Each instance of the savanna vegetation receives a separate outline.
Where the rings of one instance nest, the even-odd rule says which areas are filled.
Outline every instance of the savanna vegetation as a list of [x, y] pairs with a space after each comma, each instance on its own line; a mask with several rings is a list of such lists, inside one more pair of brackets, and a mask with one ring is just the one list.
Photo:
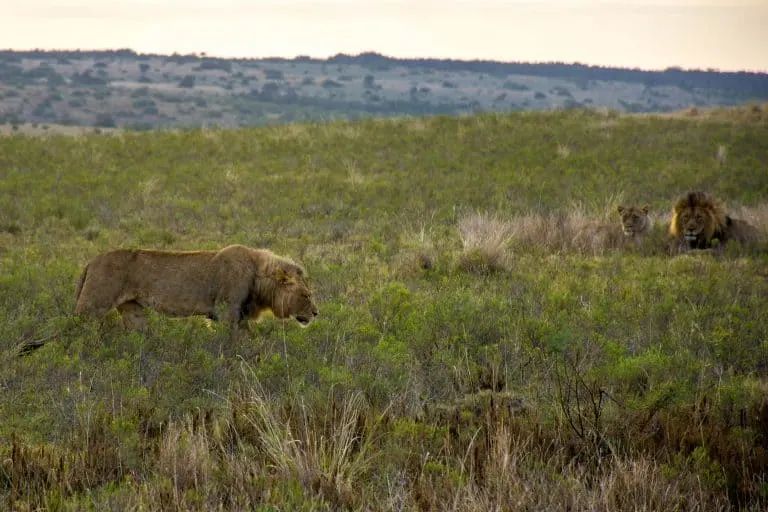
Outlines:
[[[674, 200], [689, 189], [702, 189], [727, 201], [730, 213], [768, 231], [768, 125], [759, 108], [748, 115], [642, 117], [572, 111], [284, 125], [265, 128], [0, 137], [0, 508], [8, 510], [738, 510], [764, 510], [768, 503], [768, 260], [765, 244], [680, 253], [668, 245], [663, 224]], [[308, 271], [321, 314], [307, 329], [269, 317], [253, 326], [254, 335], [229, 344], [225, 327], [196, 318], [168, 318], [151, 312], [149, 333], [127, 332], [113, 313], [102, 323], [73, 319], [75, 282], [86, 260], [116, 247], [207, 249], [234, 243], [267, 248], [300, 261]], [[577, 236], [594, 223], [618, 223], [618, 204], [649, 204], [657, 226], [641, 243], [613, 243], [607, 238]]]
[[198, 54], [149, 55], [125, 49], [97, 51], [0, 51], [0, 131], [57, 131], [89, 128], [104, 131], [118, 127], [134, 130], [200, 127], [230, 128], [261, 125], [388, 116], [460, 115], [470, 113], [592, 108], [599, 107], [631, 112], [674, 112], [691, 105], [698, 107], [731, 106], [768, 100], [768, 74], [752, 72], [727, 72], [673, 68], [662, 71], [614, 68], [560, 63], [511, 63], [441, 59], [396, 59], [369, 52], [354, 56], [341, 54], [327, 59], [297, 58], [227, 59]]

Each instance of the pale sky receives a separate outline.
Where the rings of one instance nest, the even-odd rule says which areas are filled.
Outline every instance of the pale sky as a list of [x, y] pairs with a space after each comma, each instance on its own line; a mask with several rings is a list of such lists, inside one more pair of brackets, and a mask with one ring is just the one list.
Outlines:
[[768, 0], [0, 0], [0, 49], [106, 49], [129, 48], [142, 53], [200, 53], [223, 57], [310, 56], [323, 58], [341, 53], [372, 51], [395, 57], [427, 57], [537, 62], [558, 61], [650, 69], [672, 67], [768, 71]]

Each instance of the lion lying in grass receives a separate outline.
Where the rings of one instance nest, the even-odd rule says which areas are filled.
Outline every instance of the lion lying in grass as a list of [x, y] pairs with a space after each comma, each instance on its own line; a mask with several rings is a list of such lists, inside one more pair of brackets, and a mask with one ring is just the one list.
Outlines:
[[108, 252], [94, 257], [86, 266], [77, 283], [75, 315], [102, 318], [114, 307], [121, 315], [125, 326], [130, 329], [147, 329], [146, 308], [172, 316], [203, 315], [212, 320], [228, 321], [232, 338], [240, 328], [248, 330], [247, 321], [269, 310], [278, 318], [293, 318], [306, 327], [318, 313], [307, 282], [304, 270], [298, 265], [267, 250], [232, 245], [220, 250], [179, 252], [139, 249], [125, 249]]
[[649, 214], [649, 205], [641, 206], [643, 207], [632, 205], [627, 206], [621, 205], [617, 208], [621, 221], [621, 227], [625, 236], [629, 238], [639, 239], [650, 234], [653, 229], [653, 221]]
[[732, 240], [742, 243], [750, 243], [758, 241], [761, 237], [761, 232], [755, 227], [745, 221], [731, 218], [726, 212], [724, 204], [720, 201], [701, 191], [695, 191], [686, 194], [678, 200], [673, 209], [673, 215], [670, 225], [669, 234], [684, 247], [690, 249], [705, 249], [710, 248], [716, 239], [720, 245]]
[[625, 248], [629, 242], [639, 243], [653, 231], [653, 222], [648, 212], [649, 206], [621, 205], [616, 208], [620, 218], [620, 223], [588, 222], [577, 231], [573, 244], [577, 249], [594, 251], [598, 253], [610, 248]]

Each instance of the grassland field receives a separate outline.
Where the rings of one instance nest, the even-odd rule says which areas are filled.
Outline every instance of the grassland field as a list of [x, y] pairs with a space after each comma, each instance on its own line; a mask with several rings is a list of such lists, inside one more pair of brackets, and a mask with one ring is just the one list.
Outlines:
[[[0, 137], [0, 510], [633, 510], [765, 510], [768, 500], [768, 246], [727, 248], [678, 254], [664, 250], [664, 219], [678, 195], [699, 188], [727, 201], [729, 211], [768, 232], [768, 122], [761, 107], [704, 116], [633, 116], [583, 110], [298, 124], [259, 128]], [[115, 313], [102, 322], [72, 320], [75, 282], [84, 264], [98, 253], [118, 247], [212, 249], [235, 243], [267, 248], [297, 260], [307, 268], [321, 314], [308, 329], [269, 317], [253, 326], [254, 336], [229, 345], [222, 325], [151, 314], [148, 334], [125, 331]], [[616, 222], [618, 204], [650, 204], [657, 230], [643, 245], [580, 247], [572, 242], [576, 227], [590, 221]], [[33, 340], [46, 340], [44, 346], [20, 357], [21, 348]]]

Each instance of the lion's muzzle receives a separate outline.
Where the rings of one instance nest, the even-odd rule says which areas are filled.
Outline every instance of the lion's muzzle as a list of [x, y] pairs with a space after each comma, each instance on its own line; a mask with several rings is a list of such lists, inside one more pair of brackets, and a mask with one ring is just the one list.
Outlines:
[[311, 315], [301, 314], [294, 315], [294, 319], [303, 327], [307, 327], [311, 323], [315, 316], [317, 316], [319, 312], [316, 306], [312, 306]]

